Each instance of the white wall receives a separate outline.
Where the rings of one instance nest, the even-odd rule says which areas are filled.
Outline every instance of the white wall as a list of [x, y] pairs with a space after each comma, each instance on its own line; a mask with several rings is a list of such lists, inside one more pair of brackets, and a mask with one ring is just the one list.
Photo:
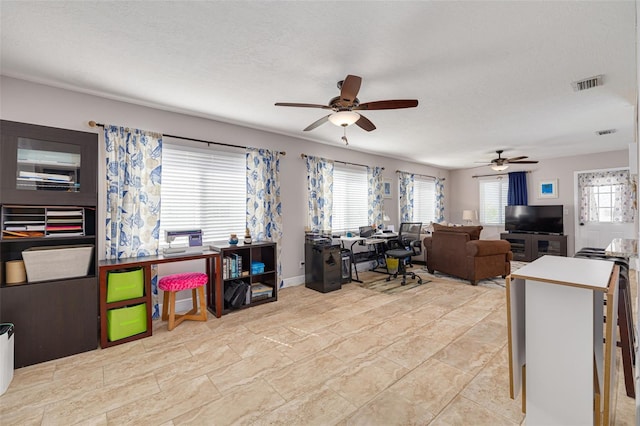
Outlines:
[[[340, 145], [338, 135], [335, 146], [315, 143], [304, 140], [193, 116], [151, 108], [33, 83], [6, 77], [0, 77], [0, 119], [99, 133], [101, 145], [103, 138], [101, 128], [89, 128], [88, 120], [176, 135], [245, 146], [253, 146], [288, 152], [281, 162], [281, 196], [283, 215], [283, 237], [282, 250], [283, 274], [286, 284], [298, 284], [302, 282], [304, 271], [299, 268], [300, 261], [304, 259], [303, 249], [306, 220], [306, 171], [304, 160], [299, 157], [301, 153], [361, 164], [385, 167], [384, 176], [397, 182], [395, 171], [400, 170], [446, 178], [445, 187], [445, 211], [449, 211], [448, 171], [413, 163], [358, 152]], [[397, 184], [393, 184], [393, 198], [385, 200], [385, 209], [391, 218], [391, 223], [398, 226]], [[188, 270], [197, 267], [186, 263], [171, 267], [177, 270]], [[104, 176], [104, 157], [100, 158], [99, 176]], [[104, 200], [105, 188], [101, 185], [99, 200]], [[104, 258], [103, 247], [99, 247], [100, 258]], [[99, 240], [102, 245], [104, 233], [100, 232]], [[245, 229], [238, 229], [237, 234], [242, 235]], [[99, 221], [104, 224], [104, 214]]]
[[[629, 141], [638, 144], [640, 141], [640, 127], [638, 121], [640, 111], [638, 111], [638, 101], [640, 98], [640, 54], [636, 53], [636, 75], [637, 77], [635, 115], [635, 141]], [[640, 391], [640, 363], [636, 363], [635, 376], [636, 392]], [[640, 273], [638, 273], [639, 259], [635, 258], [636, 268], [636, 290], [638, 289], [640, 284]], [[636, 397], [636, 423], [640, 418], [640, 398]], [[640, 317], [637, 316], [635, 327], [636, 337], [640, 332]], [[635, 303], [637, 308], [636, 313], [640, 312], [640, 300], [639, 293], [636, 291], [636, 299]], [[640, 220], [636, 219], [636, 229], [635, 238], [640, 240], [639, 221]], [[636, 45], [640, 46], [640, 32], [636, 24]], [[640, 1], [636, 0], [636, 23], [640, 12]], [[640, 148], [636, 145], [637, 165], [640, 167]], [[640, 345], [636, 350], [636, 359], [640, 358]], [[639, 178], [636, 175], [636, 184]]]
[[[283, 235], [282, 254], [284, 283], [293, 284], [301, 283], [303, 272], [298, 266], [303, 257], [303, 233], [306, 222], [306, 173], [302, 153], [385, 168], [384, 177], [393, 179], [393, 198], [385, 200], [385, 209], [392, 219], [391, 224], [398, 225], [397, 183], [395, 171], [399, 169], [417, 173], [445, 177], [445, 220], [461, 224], [463, 209], [479, 210], [478, 180], [471, 176], [491, 173], [489, 167], [451, 171], [359, 152], [344, 147], [314, 143], [305, 140], [174, 112], [165, 111], [0, 76], [0, 118], [9, 120], [98, 133], [102, 144], [102, 130], [88, 127], [89, 120], [226, 143], [261, 147], [288, 152], [281, 163], [281, 192], [283, 212]], [[569, 209], [565, 217], [565, 231], [569, 236], [569, 253], [573, 255], [574, 212], [573, 171], [629, 166], [627, 150], [539, 161], [538, 164], [517, 167], [513, 164], [509, 170], [532, 170], [528, 176], [529, 204], [563, 204]], [[559, 199], [536, 200], [536, 185], [538, 181], [557, 178], [559, 183]], [[483, 230], [483, 238], [499, 238], [500, 228], [488, 227]], [[175, 268], [188, 270], [194, 266], [186, 264]], [[100, 200], [104, 199], [104, 187], [100, 186]], [[104, 158], [100, 158], [100, 168], [104, 166]], [[105, 176], [102, 168], [98, 176]], [[104, 250], [99, 247], [100, 258]], [[105, 238], [101, 232], [100, 243]], [[534, 159], [535, 153], [529, 153]]]
[[[530, 205], [540, 205], [561, 204], [565, 206], [564, 223], [564, 230], [568, 237], [568, 255], [572, 256], [575, 252], [574, 235], [574, 171], [599, 169], [619, 167], [625, 167], [629, 165], [628, 150], [623, 150], [587, 155], [541, 160], [538, 164], [522, 165], [511, 165], [508, 171], [530, 170], [527, 179], [528, 196]], [[479, 202], [479, 188], [478, 179], [471, 177], [475, 175], [495, 174], [490, 167], [452, 171], [449, 188], [452, 198], [449, 204], [450, 208], [449, 212], [452, 222], [461, 222], [462, 211], [466, 209], [478, 210]], [[537, 182], [550, 179], [558, 179], [558, 199], [537, 199]], [[499, 239], [500, 232], [504, 232], [504, 227], [485, 227], [482, 232], [482, 239]], [[529, 156], [535, 160], [535, 151]]]

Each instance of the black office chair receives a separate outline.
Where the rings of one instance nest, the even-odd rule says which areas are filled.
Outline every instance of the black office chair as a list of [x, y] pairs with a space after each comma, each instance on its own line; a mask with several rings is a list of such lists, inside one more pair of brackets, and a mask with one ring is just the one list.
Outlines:
[[392, 274], [390, 273], [386, 281], [397, 278], [400, 274], [402, 277], [401, 285], [405, 285], [407, 274], [413, 279], [418, 279], [418, 284], [422, 284], [422, 278], [413, 272], [407, 272], [407, 265], [412, 266], [410, 257], [421, 254], [421, 249], [420, 232], [422, 227], [422, 223], [414, 222], [403, 222], [400, 226], [397, 239], [392, 239], [387, 242], [387, 249], [385, 252], [385, 257], [398, 259], [398, 270]]

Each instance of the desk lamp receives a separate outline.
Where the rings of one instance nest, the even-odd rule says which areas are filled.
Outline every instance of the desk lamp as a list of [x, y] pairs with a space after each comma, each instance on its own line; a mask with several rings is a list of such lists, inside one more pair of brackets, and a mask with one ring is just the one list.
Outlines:
[[384, 228], [386, 228], [391, 221], [391, 218], [385, 213], [383, 213], [383, 220]]
[[476, 221], [477, 219], [477, 212], [473, 210], [463, 210], [463, 215], [462, 217], [463, 221], [466, 221], [467, 225], [471, 225], [475, 219]]

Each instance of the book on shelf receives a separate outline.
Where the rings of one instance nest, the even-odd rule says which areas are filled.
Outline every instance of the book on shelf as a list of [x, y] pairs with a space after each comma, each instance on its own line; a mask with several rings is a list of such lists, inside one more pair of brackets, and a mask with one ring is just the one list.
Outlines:
[[234, 254], [236, 266], [235, 274], [235, 278], [238, 278], [242, 276], [242, 256], [238, 254]]
[[231, 279], [236, 278], [235, 272], [236, 268], [236, 264], [235, 260], [233, 256], [225, 256], [223, 259], [223, 279]]
[[222, 264], [222, 271], [223, 279], [232, 279], [239, 278], [244, 275], [242, 269], [242, 257], [237, 254], [231, 254], [231, 255], [223, 257]]
[[273, 293], [273, 288], [262, 283], [252, 283], [251, 286], [251, 293], [252, 299], [267, 297], [271, 297]]
[[227, 257], [223, 257], [222, 260], [222, 279], [224, 280], [228, 279], [227, 270]]

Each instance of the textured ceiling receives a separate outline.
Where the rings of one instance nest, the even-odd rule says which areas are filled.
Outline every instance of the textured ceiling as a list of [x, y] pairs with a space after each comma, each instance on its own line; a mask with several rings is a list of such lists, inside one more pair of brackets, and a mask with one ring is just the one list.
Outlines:
[[[341, 147], [342, 129], [327, 123], [308, 133], [301, 130], [328, 112], [320, 109], [275, 107], [274, 102], [326, 103], [339, 92], [335, 84], [349, 73], [363, 77], [359, 101], [413, 98], [420, 100], [418, 108], [365, 112], [378, 129], [368, 133], [355, 126], [348, 127], [349, 148], [453, 169], [479, 166], [475, 161], [493, 159], [497, 149], [504, 149], [507, 157], [525, 155], [537, 160], [554, 157], [625, 149], [634, 139], [636, 92], [636, 4], [632, 1], [578, 2], [465, 2], [229, 1], [190, 2], [62, 1], [0, 1], [1, 41], [0, 73], [9, 76], [290, 135]], [[603, 74], [604, 86], [575, 93], [572, 81]], [[596, 136], [596, 130], [617, 129], [613, 135]]]

